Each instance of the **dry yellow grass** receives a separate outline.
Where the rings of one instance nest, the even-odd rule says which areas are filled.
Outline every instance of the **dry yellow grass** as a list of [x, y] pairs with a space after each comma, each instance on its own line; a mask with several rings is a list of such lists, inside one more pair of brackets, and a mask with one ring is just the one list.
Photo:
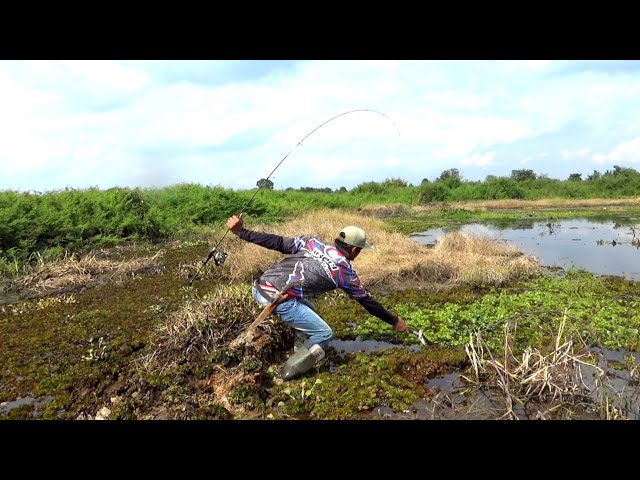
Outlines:
[[[329, 210], [324, 210], [302, 215], [288, 223], [268, 228], [245, 221], [245, 226], [249, 229], [274, 233], [286, 236], [313, 235], [331, 243], [344, 226], [351, 225], [359, 226], [367, 232], [369, 242], [375, 245], [373, 249], [363, 251], [353, 264], [366, 286], [378, 286], [390, 289], [412, 286], [435, 289], [463, 284], [474, 285], [501, 285], [513, 280], [534, 277], [542, 272], [536, 259], [524, 255], [514, 247], [492, 239], [461, 233], [448, 234], [434, 249], [419, 243], [404, 234], [386, 231], [383, 221], [366, 215]], [[258, 276], [271, 265], [284, 257], [281, 253], [269, 250], [232, 236], [225, 248], [231, 253], [224, 266], [225, 272], [231, 280], [245, 281]]]
[[116, 280], [123, 279], [152, 264], [165, 252], [161, 250], [151, 257], [140, 257], [125, 261], [106, 258], [98, 258], [94, 253], [78, 258], [75, 254], [61, 260], [40, 264], [27, 274], [17, 279], [10, 285], [10, 289], [19, 291], [26, 290], [45, 292], [53, 290], [64, 289], [86, 284], [99, 275], [107, 275], [110, 280]]
[[[446, 203], [447, 207], [465, 209], [470, 211], [479, 212], [497, 210], [537, 209], [546, 208], [586, 208], [628, 206], [640, 205], [640, 197], [629, 199], [565, 199], [521, 200], [511, 199], [468, 202], [456, 202]], [[442, 208], [445, 204], [436, 203], [429, 205], [415, 206], [411, 208], [416, 211], [427, 211], [435, 209]]]
[[362, 214], [382, 218], [402, 214], [409, 214], [413, 212], [425, 212], [442, 210], [444, 208], [461, 209], [473, 212], [480, 212], [506, 210], [525, 210], [529, 209], [536, 210], [548, 208], [602, 208], [640, 205], [640, 197], [623, 199], [564, 199], [560, 198], [536, 200], [522, 200], [512, 199], [479, 201], [435, 202], [423, 205], [389, 204], [374, 204], [361, 207], [358, 212]]
[[209, 294], [201, 298], [188, 299], [176, 312], [172, 312], [167, 321], [159, 326], [159, 330], [175, 345], [180, 346], [180, 350], [188, 354], [191, 349], [203, 348], [209, 354], [208, 348], [222, 344], [229, 338], [234, 338], [249, 325], [259, 312], [248, 290], [238, 286], [223, 285], [217, 287]]

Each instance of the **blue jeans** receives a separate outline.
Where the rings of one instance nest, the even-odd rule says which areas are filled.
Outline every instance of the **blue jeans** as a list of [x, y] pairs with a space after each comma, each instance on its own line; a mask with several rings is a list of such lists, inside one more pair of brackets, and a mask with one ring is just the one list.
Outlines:
[[[303, 345], [309, 350], [315, 343], [324, 348], [333, 338], [333, 332], [329, 325], [310, 308], [295, 298], [291, 298], [278, 304], [274, 311], [284, 323], [308, 336]], [[252, 288], [252, 296], [264, 308], [270, 301], [263, 297], [253, 285]]]

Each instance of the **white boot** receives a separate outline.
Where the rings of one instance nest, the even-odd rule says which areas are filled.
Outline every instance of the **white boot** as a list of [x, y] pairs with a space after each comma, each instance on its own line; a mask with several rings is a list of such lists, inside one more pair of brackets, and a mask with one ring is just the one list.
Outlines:
[[316, 365], [320, 363], [325, 357], [325, 351], [317, 344], [315, 344], [308, 350], [315, 356], [316, 360]]
[[282, 380], [290, 380], [306, 372], [325, 358], [325, 352], [319, 345], [315, 344], [308, 350], [303, 344], [299, 348], [285, 363], [282, 368], [280, 373]]

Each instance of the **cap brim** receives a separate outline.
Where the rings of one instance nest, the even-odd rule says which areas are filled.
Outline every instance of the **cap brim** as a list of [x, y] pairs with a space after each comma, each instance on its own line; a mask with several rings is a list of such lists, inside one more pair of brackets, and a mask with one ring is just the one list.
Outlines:
[[364, 247], [361, 248], [365, 249], [369, 249], [373, 248], [373, 246], [367, 242], [366, 241]]

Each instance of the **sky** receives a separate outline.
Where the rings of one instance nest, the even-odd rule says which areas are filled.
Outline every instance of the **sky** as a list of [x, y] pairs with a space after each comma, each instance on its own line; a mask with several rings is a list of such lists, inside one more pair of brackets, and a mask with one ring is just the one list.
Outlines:
[[464, 180], [485, 180], [488, 175], [510, 176], [512, 171], [523, 169], [562, 180], [577, 172], [585, 179], [596, 170], [602, 173], [616, 165], [640, 170], [640, 61], [452, 60], [298, 60], [126, 61], [98, 60], [35, 61], [0, 60], [0, 190], [47, 192], [66, 188], [157, 187], [188, 183], [248, 190], [270, 174], [276, 189], [309, 187], [352, 188], [364, 182], [402, 179], [413, 185], [437, 178], [443, 171], [456, 168]]

